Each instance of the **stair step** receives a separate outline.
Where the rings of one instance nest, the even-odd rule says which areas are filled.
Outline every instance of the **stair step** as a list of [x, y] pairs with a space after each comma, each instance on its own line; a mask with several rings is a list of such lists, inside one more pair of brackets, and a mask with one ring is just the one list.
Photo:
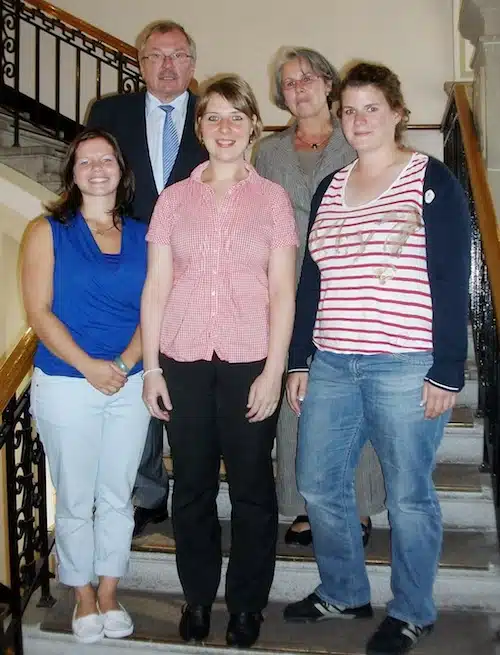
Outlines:
[[472, 409], [467, 405], [458, 405], [453, 408], [451, 417], [449, 423], [449, 427], [473, 427], [474, 423], [474, 415]]
[[42, 145], [40, 146], [23, 147], [15, 148], [0, 148], [0, 161], [6, 165], [36, 180], [41, 175], [49, 173], [54, 174], [59, 174], [61, 169], [61, 164], [63, 156], [63, 151], [56, 151], [53, 147]]
[[450, 463], [443, 462], [437, 465], [433, 475], [434, 482], [437, 490], [444, 492], [457, 492], [482, 493], [482, 486], [481, 475], [477, 466], [473, 465]]
[[[433, 477], [436, 489], [443, 492], [457, 492], [482, 493], [482, 479], [477, 464], [466, 464], [450, 462], [442, 462], [437, 464]], [[168, 455], [163, 457], [165, 466], [171, 478], [174, 478], [172, 456]], [[225, 483], [227, 477], [224, 462], [221, 460], [220, 471], [220, 480]]]
[[[213, 606], [210, 636], [202, 646], [186, 645], [177, 634], [183, 599], [180, 595], [134, 591], [121, 591], [120, 599], [131, 614], [135, 623], [135, 635], [121, 643], [121, 652], [138, 653], [143, 649], [149, 653], [154, 645], [159, 649], [155, 652], [210, 653], [235, 653], [225, 645], [225, 633], [228, 619], [225, 604], [219, 600]], [[374, 619], [350, 621], [324, 621], [317, 624], [287, 624], [282, 619], [284, 602], [271, 602], [264, 612], [265, 617], [259, 640], [253, 650], [268, 653], [284, 652], [290, 655], [301, 654], [363, 655], [366, 642], [384, 616], [383, 610], [376, 610]], [[414, 652], [430, 655], [489, 655], [494, 654], [493, 635], [487, 614], [475, 612], [443, 611], [440, 615], [433, 632]], [[47, 611], [37, 635], [34, 629], [28, 630], [25, 654], [45, 655], [44, 642], [49, 646], [51, 655], [58, 655], [66, 651], [57, 650], [59, 644], [68, 646], [72, 655], [79, 655], [78, 645], [68, 642], [73, 606], [73, 597], [69, 589], [57, 588], [58, 601], [54, 607]], [[113, 653], [117, 641], [105, 640], [99, 646], [103, 651]], [[39, 650], [34, 651], [35, 639]]]
[[[447, 530], [444, 534], [442, 554], [440, 564], [441, 568], [477, 570], [488, 570], [491, 559], [495, 552], [489, 539], [480, 531]], [[175, 553], [175, 545], [171, 521], [168, 520], [159, 524], [147, 526], [146, 530], [144, 535], [135, 539], [132, 546], [135, 551], [166, 553], [170, 554]], [[374, 528], [370, 541], [365, 551], [367, 565], [388, 565], [390, 560], [390, 530], [386, 528]], [[313, 547], [291, 546], [284, 543], [284, 535], [290, 524], [280, 522], [277, 549], [277, 560], [314, 561]], [[222, 534], [222, 547], [225, 555], [229, 554], [230, 544], [230, 520], [224, 518], [221, 522]]]

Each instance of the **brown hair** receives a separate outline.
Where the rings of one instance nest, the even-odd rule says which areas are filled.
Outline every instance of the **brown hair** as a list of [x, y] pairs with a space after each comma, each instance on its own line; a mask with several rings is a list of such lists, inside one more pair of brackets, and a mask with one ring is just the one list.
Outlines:
[[338, 112], [339, 117], [341, 116], [342, 106], [342, 96], [344, 91], [350, 87], [374, 86], [382, 92], [388, 104], [391, 109], [400, 113], [401, 119], [395, 129], [395, 138], [396, 142], [400, 143], [409, 120], [410, 112], [406, 106], [401, 88], [401, 83], [398, 76], [386, 66], [366, 62], [362, 62], [357, 64], [349, 70], [340, 85], [340, 104]]
[[202, 141], [200, 127], [200, 121], [205, 113], [209, 100], [212, 95], [216, 94], [222, 97], [236, 109], [246, 115], [253, 123], [256, 118], [250, 140], [251, 142], [259, 137], [262, 131], [263, 125], [256, 98], [249, 84], [238, 75], [226, 75], [208, 82], [202, 91], [198, 98], [195, 113], [195, 132], [200, 142]]
[[194, 61], [196, 61], [196, 45], [193, 39], [182, 25], [174, 21], [166, 20], [151, 22], [142, 30], [136, 40], [136, 47], [140, 58], [141, 54], [145, 47], [146, 43], [150, 36], [156, 33], [165, 34], [174, 31], [178, 31], [182, 33], [188, 42], [190, 53]]
[[79, 145], [86, 141], [98, 138], [104, 139], [112, 148], [120, 169], [121, 177], [117, 188], [115, 205], [112, 211], [114, 225], [119, 226], [121, 218], [128, 213], [135, 192], [135, 181], [133, 173], [124, 158], [117, 141], [112, 135], [102, 129], [89, 128], [82, 130], [69, 146], [62, 167], [62, 187], [60, 200], [47, 204], [46, 208], [56, 220], [62, 223], [68, 223], [80, 209], [82, 204], [82, 194], [74, 180], [74, 168], [77, 150]]

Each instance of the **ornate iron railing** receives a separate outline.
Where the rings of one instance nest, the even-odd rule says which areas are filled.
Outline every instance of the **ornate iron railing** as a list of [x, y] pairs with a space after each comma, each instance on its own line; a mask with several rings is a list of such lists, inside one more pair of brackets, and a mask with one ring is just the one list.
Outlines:
[[47, 519], [46, 474], [44, 450], [38, 435], [34, 429], [29, 411], [29, 382], [21, 393], [16, 392], [30, 371], [35, 342], [34, 334], [29, 330], [0, 369], [0, 454], [5, 453], [5, 469], [6, 477], [4, 490], [7, 501], [8, 554], [10, 583], [0, 585], [0, 602], [4, 607], [4, 622], [9, 625], [5, 631], [0, 625], [0, 648], [2, 653], [10, 651], [16, 655], [22, 655], [23, 651], [21, 622], [24, 611], [33, 593], [40, 587], [41, 591], [39, 606], [50, 607], [55, 602], [50, 592], [49, 556], [53, 541], [48, 532]]
[[478, 371], [478, 412], [484, 421], [483, 470], [491, 472], [498, 528], [500, 528], [500, 487], [498, 482], [500, 471], [500, 319], [500, 244], [498, 239], [496, 216], [478, 140], [473, 122], [466, 84], [455, 84], [443, 123], [445, 161], [458, 178], [467, 192], [472, 219], [472, 259], [470, 289], [470, 313]]
[[65, 141], [71, 140], [80, 128], [90, 101], [109, 93], [138, 91], [141, 86], [141, 77], [137, 61], [135, 48], [42, 0], [0, 0], [0, 55], [1, 71], [0, 88], [3, 105], [13, 112], [13, 145], [19, 145], [19, 132], [20, 120], [27, 120], [37, 126], [46, 129], [50, 135]]

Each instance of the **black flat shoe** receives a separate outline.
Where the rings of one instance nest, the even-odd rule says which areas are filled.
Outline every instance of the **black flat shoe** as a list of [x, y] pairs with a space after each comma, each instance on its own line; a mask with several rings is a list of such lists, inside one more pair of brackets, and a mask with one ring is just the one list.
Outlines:
[[298, 515], [292, 523], [285, 534], [284, 540], [287, 545], [294, 545], [307, 546], [311, 545], [312, 541], [312, 534], [311, 529], [300, 531], [293, 530], [294, 526], [300, 523], [308, 523], [309, 521], [307, 515]]
[[363, 542], [363, 546], [365, 549], [368, 544], [371, 535], [372, 529], [372, 522], [370, 518], [368, 516], [368, 524], [361, 523], [362, 536]]
[[243, 612], [236, 614], [230, 614], [226, 635], [226, 641], [227, 645], [242, 648], [250, 648], [258, 639], [260, 632], [260, 626], [264, 619], [261, 612]]
[[161, 505], [162, 506], [150, 509], [137, 506], [134, 513], [134, 523], [133, 538], [140, 536], [148, 524], [151, 523], [155, 524], [160, 523], [168, 519], [168, 511], [166, 503]]
[[210, 630], [211, 606], [192, 605], [186, 604], [182, 609], [182, 614], [179, 625], [179, 633], [182, 639], [187, 642], [192, 640], [197, 641], [203, 641], [208, 635]]

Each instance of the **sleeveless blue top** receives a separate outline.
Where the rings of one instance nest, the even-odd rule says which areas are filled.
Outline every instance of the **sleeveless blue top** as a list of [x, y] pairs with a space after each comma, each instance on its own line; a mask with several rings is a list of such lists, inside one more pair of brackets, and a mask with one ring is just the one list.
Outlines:
[[[92, 358], [112, 360], [123, 352], [130, 342], [140, 320], [140, 299], [146, 275], [147, 261], [147, 247], [145, 239], [148, 225], [130, 218], [123, 218], [121, 250], [119, 254], [106, 254], [102, 253], [81, 213], [77, 213], [66, 225], [48, 216], [52, 231], [54, 255], [53, 293], [52, 312], [65, 325], [75, 342]], [[79, 371], [50, 352], [40, 341], [33, 361], [35, 365], [48, 375], [84, 377]], [[130, 374], [141, 371], [142, 365], [139, 361]]]

